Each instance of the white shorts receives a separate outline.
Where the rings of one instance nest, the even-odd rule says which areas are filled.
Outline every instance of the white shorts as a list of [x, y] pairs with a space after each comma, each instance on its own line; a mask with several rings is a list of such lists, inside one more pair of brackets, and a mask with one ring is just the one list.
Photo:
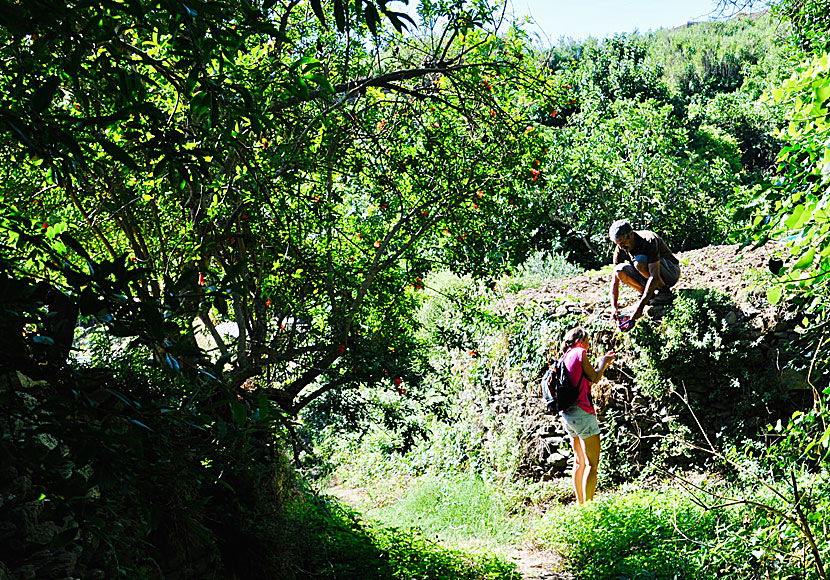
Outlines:
[[574, 438], [586, 439], [594, 435], [600, 434], [600, 429], [596, 415], [587, 412], [577, 405], [574, 405], [560, 413], [560, 421], [569, 437]]

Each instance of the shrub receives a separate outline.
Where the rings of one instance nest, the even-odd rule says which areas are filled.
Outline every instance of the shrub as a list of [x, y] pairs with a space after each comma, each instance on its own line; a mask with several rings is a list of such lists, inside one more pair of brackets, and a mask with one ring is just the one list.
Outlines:
[[546, 281], [551, 279], [571, 277], [581, 273], [582, 269], [568, 261], [566, 257], [557, 251], [548, 252], [540, 251], [530, 256], [526, 262], [517, 268], [517, 273], [506, 283], [506, 290], [511, 293], [516, 293], [526, 288], [538, 287]]
[[[647, 394], [668, 400], [673, 393], [689, 393], [693, 409], [702, 413], [703, 418], [714, 415], [734, 417], [747, 416], [757, 402], [768, 402], [777, 394], [764, 374], [765, 365], [758, 347], [759, 339], [751, 340], [744, 337], [740, 323], [741, 314], [727, 296], [712, 289], [682, 290], [660, 325], [640, 324], [631, 333], [632, 345], [637, 355], [635, 368], [637, 385]], [[682, 408], [679, 399], [675, 399], [675, 407]]]
[[[561, 552], [578, 580], [603, 580], [638, 579], [661, 580], [691, 579], [702, 580], [726, 578], [733, 580], [765, 578], [789, 579], [814, 577], [808, 562], [798, 556], [800, 544], [797, 533], [764, 510], [746, 504], [713, 510], [704, 507], [717, 501], [716, 497], [701, 492], [694, 496], [676, 491], [659, 490], [624, 493], [599, 497], [592, 503], [548, 512], [533, 533], [534, 542], [544, 545], [554, 545]], [[729, 493], [701, 481], [700, 485], [717, 494]]]
[[[711, 534], [713, 517], [676, 495], [657, 494], [640, 492], [627, 495], [603, 496], [581, 508], [573, 507], [547, 513], [536, 532], [538, 543], [555, 545], [565, 557], [579, 579], [607, 580], [627, 578], [675, 579], [678, 573], [685, 577], [694, 570], [689, 548], [693, 541], [705, 538]], [[692, 542], [684, 546], [676, 542], [684, 535]]]

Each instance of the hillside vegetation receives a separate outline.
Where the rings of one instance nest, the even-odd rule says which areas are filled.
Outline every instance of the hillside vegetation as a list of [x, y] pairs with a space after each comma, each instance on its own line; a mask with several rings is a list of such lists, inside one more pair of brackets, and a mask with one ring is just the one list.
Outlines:
[[[65, 5], [36, 1], [10, 4], [0, 15], [0, 463], [0, 578], [337, 579], [667, 578], [826, 578], [827, 540], [827, 305], [830, 258], [827, 186], [830, 73], [824, 48], [830, 26], [821, 3], [776, 0], [768, 13], [664, 31], [539, 48], [489, 2], [420, 2], [418, 29], [384, 0], [276, 2], [137, 0], [123, 4], [80, 0]], [[588, 506], [572, 506], [568, 445], [554, 419], [541, 413], [537, 383], [566, 330], [581, 324], [620, 358], [596, 391], [604, 434], [598, 498]], [[661, 234], [682, 259], [683, 277], [672, 305], [651, 310], [630, 333], [620, 334], [606, 317], [610, 222], [622, 217]]]

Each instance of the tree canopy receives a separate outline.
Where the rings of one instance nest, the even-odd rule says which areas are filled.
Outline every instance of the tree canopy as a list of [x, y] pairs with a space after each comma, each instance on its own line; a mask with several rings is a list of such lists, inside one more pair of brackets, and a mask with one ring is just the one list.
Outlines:
[[[94, 273], [81, 274], [83, 263], [109, 263], [117, 284], [142, 313], [159, 310], [141, 329], [126, 330], [176, 373], [196, 369], [234, 387], [260, 374], [282, 408], [292, 414], [330, 387], [394, 381], [411, 373], [413, 312], [424, 273], [437, 264], [480, 274], [500, 271], [521, 260], [530, 246], [515, 235], [541, 219], [521, 200], [534, 180], [532, 160], [542, 146], [527, 117], [526, 85], [543, 94], [546, 88], [517, 30], [493, 34], [499, 16], [483, 1], [451, 6], [424, 4], [421, 16], [436, 27], [413, 36], [380, 27], [379, 11], [400, 29], [402, 21], [381, 2], [333, 6], [335, 31], [319, 2], [265, 2], [253, 4], [198, 2], [73, 3], [53, 10], [37, 2], [19, 5], [5, 16], [2, 78], [8, 210], [30, 220], [50, 239], [60, 240], [66, 266], [39, 274], [83, 294]], [[81, 301], [81, 314], [107, 323], [113, 313], [90, 297]], [[200, 353], [195, 333], [209, 334], [214, 350]], [[230, 335], [216, 330], [224, 319], [235, 324]]]

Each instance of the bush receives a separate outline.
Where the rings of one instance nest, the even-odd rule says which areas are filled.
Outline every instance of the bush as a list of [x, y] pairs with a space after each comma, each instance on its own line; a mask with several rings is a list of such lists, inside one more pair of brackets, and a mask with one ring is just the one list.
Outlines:
[[582, 269], [568, 261], [565, 256], [555, 251], [549, 252], [540, 251], [530, 256], [526, 262], [518, 267], [516, 274], [506, 282], [506, 290], [511, 293], [517, 293], [526, 288], [538, 287], [548, 280], [575, 276], [582, 273]]
[[[733, 417], [748, 416], [758, 402], [768, 402], [778, 395], [764, 375], [765, 365], [758, 347], [760, 339], [752, 340], [744, 337], [740, 323], [742, 315], [727, 296], [712, 289], [681, 290], [660, 325], [641, 324], [630, 333], [636, 355], [635, 378], [638, 386], [647, 394], [669, 400], [675, 392], [681, 394], [689, 393], [693, 409], [706, 417], [717, 415]], [[682, 408], [680, 400], [675, 398], [676, 408]]]
[[[714, 529], [714, 517], [676, 495], [637, 492], [628, 495], [600, 496], [597, 500], [582, 507], [572, 507], [549, 513], [543, 518], [536, 532], [536, 541], [545, 545], [553, 544], [566, 558], [569, 565], [579, 579], [614, 580], [625, 578], [673, 579], [679, 577], [686, 578], [697, 572], [693, 556], [696, 542], [709, 537]], [[684, 545], [678, 542], [685, 536], [689, 542]]]
[[[704, 506], [719, 502], [716, 496], [700, 492], [694, 496], [675, 491], [659, 490], [633, 492], [599, 497], [585, 506], [574, 506], [546, 514], [533, 534], [534, 541], [542, 545], [553, 545], [565, 556], [569, 567], [579, 580], [603, 580], [638, 579], [661, 580], [691, 579], [702, 580], [726, 578], [733, 580], [765, 578], [790, 579], [815, 577], [810, 563], [799, 557], [800, 540], [797, 531], [766, 511], [746, 504], [713, 510]], [[715, 494], [729, 495], [729, 491], [717, 488], [702, 480], [699, 484]], [[758, 491], [748, 490], [747, 496], [759, 501], [763, 499]]]

